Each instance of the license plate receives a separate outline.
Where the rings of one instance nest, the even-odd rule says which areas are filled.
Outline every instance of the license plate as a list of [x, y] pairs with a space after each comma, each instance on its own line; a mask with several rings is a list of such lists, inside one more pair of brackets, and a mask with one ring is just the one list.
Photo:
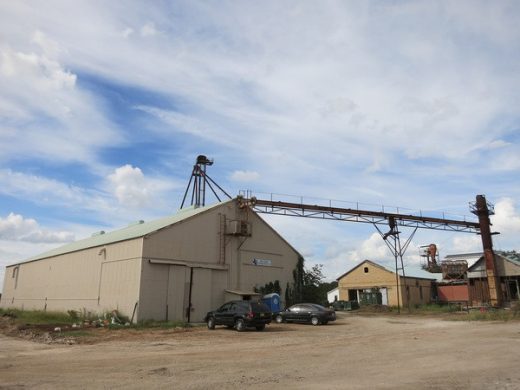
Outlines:
[[260, 313], [260, 317], [264, 317], [264, 313]]

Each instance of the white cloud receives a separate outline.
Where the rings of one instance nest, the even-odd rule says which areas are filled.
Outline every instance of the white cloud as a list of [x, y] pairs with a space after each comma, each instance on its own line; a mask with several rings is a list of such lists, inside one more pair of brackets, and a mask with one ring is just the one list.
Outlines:
[[171, 137], [172, 132], [180, 132], [192, 135], [204, 140], [210, 141], [220, 145], [236, 148], [240, 146], [240, 141], [235, 137], [229, 137], [219, 126], [214, 124], [210, 125], [201, 120], [196, 117], [184, 114], [176, 111], [160, 109], [153, 107], [140, 105], [133, 108], [142, 111], [162, 121], [169, 126], [165, 129], [157, 128], [150, 130], [157, 134], [167, 138]]
[[491, 167], [497, 171], [508, 172], [512, 172], [514, 173], [520, 171], [520, 146], [513, 146], [499, 152], [492, 162]]
[[520, 250], [520, 243], [518, 239], [520, 232], [520, 212], [517, 203], [513, 198], [501, 198], [495, 205], [495, 215], [491, 216], [492, 230], [501, 233], [493, 237], [495, 249], [508, 250]]
[[[66, 70], [56, 61], [48, 58], [46, 54], [42, 54], [17, 52], [13, 50], [8, 46], [4, 46], [1, 50], [2, 58], [1, 70], [3, 75], [7, 78], [16, 78], [20, 81], [29, 81], [33, 87], [40, 91], [57, 90], [75, 87], [77, 76]], [[50, 45], [57, 46], [54, 42], [44, 41], [44, 35], [37, 30], [34, 42], [37, 42], [45, 52], [52, 53], [57, 51], [57, 48], [49, 48]]]
[[141, 36], [145, 37], [152, 36], [156, 35], [158, 32], [156, 29], [155, 25], [153, 22], [149, 22], [147, 23], [141, 27], [140, 32]]
[[90, 210], [100, 212], [107, 212], [110, 208], [106, 196], [102, 191], [96, 190], [88, 190], [80, 187], [50, 179], [40, 176], [27, 174], [6, 169], [0, 170], [0, 194], [11, 196], [20, 199], [24, 199], [32, 203], [54, 206], [67, 207], [71, 209]]
[[389, 257], [389, 249], [382, 238], [379, 233], [373, 233], [368, 239], [364, 240], [358, 248], [354, 250], [349, 253], [349, 258], [354, 262], [360, 262], [367, 259], [370, 260], [377, 261], [377, 260]]
[[241, 182], [253, 182], [258, 180], [260, 176], [261, 175], [257, 172], [253, 171], [249, 171], [237, 170], [232, 173], [230, 178], [234, 181]]
[[[397, 163], [402, 154], [413, 160], [432, 156], [463, 164], [475, 150], [474, 145], [484, 139], [491, 141], [504, 130], [499, 128], [489, 131], [489, 123], [498, 115], [515, 111], [514, 103], [519, 79], [513, 73], [489, 71], [501, 66], [498, 59], [508, 54], [499, 50], [516, 41], [518, 34], [514, 20], [499, 6], [489, 7], [494, 19], [489, 30], [478, 27], [483, 16], [467, 4], [442, 8], [425, 4], [374, 5], [362, 6], [337, 3], [324, 7], [302, 2], [288, 18], [277, 19], [286, 13], [286, 6], [268, 2], [261, 5], [237, 5], [218, 8], [203, 5], [179, 6], [175, 11], [167, 12], [158, 7], [97, 7], [82, 3], [80, 12], [87, 20], [97, 20], [95, 29], [79, 21], [61, 16], [70, 12], [64, 2], [51, 13], [45, 26], [47, 35], [60, 38], [60, 47], [66, 48], [59, 58], [71, 66], [92, 71], [117, 82], [146, 88], [179, 99], [191, 109], [173, 117], [162, 113], [161, 117], [167, 124], [183, 122], [195, 135], [263, 157], [273, 157], [273, 150], [280, 150], [294, 156], [295, 161], [309, 161], [315, 164], [349, 153], [348, 162], [356, 161], [362, 168], [378, 172]], [[467, 53], [472, 47], [458, 46], [464, 36], [463, 21], [477, 37], [498, 46], [499, 57], [491, 57], [483, 50]], [[139, 34], [151, 36], [158, 31], [156, 26], [168, 26], [172, 34], [162, 34], [153, 46], [144, 40], [123, 39], [132, 33], [130, 26], [138, 26]], [[257, 158], [266, 170], [277, 170], [277, 158]], [[22, 15], [37, 24], [37, 12]], [[508, 39], [502, 34], [509, 30]], [[241, 142], [235, 142], [238, 133]]]
[[169, 177], [157, 176], [145, 177], [139, 168], [126, 165], [116, 169], [105, 178], [100, 178], [99, 183], [95, 183], [91, 188], [59, 181], [41, 176], [14, 171], [8, 169], [0, 170], [0, 194], [16, 198], [21, 201], [46, 207], [57, 207], [71, 215], [80, 215], [87, 211], [91, 217], [116, 227], [127, 223], [132, 220], [158, 217], [177, 209], [171, 202], [171, 193], [184, 185]]
[[[0, 16], [0, 117], [0, 162], [4, 166], [13, 161], [27, 161], [28, 156], [61, 165], [76, 162], [87, 165], [100, 181], [87, 188], [5, 169], [0, 171], [0, 193], [37, 203], [91, 211], [109, 221], [119, 212], [150, 213], [155, 205], [159, 211], [168, 210], [166, 192], [176, 187], [170, 178], [129, 166], [124, 171], [105, 166], [99, 159], [106, 146], [129, 146], [135, 137], [123, 137], [111, 121], [117, 116], [103, 92], [83, 90], [82, 75], [159, 96], [161, 104], [143, 100], [134, 113], [141, 126], [136, 138], [158, 141], [181, 157], [202, 146], [241, 164], [221, 174], [232, 181], [251, 179], [269, 191], [380, 203], [384, 200], [413, 208], [466, 202], [459, 200], [485, 182], [489, 190], [519, 196], [513, 185], [501, 192], [497, 189], [517, 181], [520, 155], [514, 135], [517, 127], [520, 76], [512, 64], [519, 63], [518, 7], [515, 3], [461, 2], [438, 5], [430, 2], [362, 3], [329, 2], [325, 5], [304, 1], [290, 7], [281, 2], [235, 3], [214, 7], [204, 3], [179, 4], [166, 10], [156, 4], [79, 2], [55, 1], [51, 7], [38, 3], [29, 5], [12, 2], [4, 4]], [[337, 248], [356, 259], [381, 253], [375, 239], [366, 234], [356, 244], [341, 245], [320, 234], [319, 245]], [[303, 252], [320, 256], [316, 236], [310, 233], [297, 245]], [[454, 248], [472, 248], [471, 239], [461, 238]], [[517, 226], [506, 217], [503, 238]], [[494, 172], [505, 176], [485, 178]], [[116, 104], [125, 104], [125, 95]]]
[[[57, 56], [62, 50], [58, 43], [52, 40], [41, 31], [37, 30], [33, 33], [32, 42], [36, 43], [43, 51], [46, 56], [53, 57]], [[54, 66], [58, 66], [60, 65], [54, 62]]]
[[511, 145], [511, 143], [500, 139], [496, 140], [494, 140], [488, 143], [487, 145], [487, 149], [493, 150], [498, 149], [500, 149]]
[[140, 168], [136, 167], [135, 168], [128, 164], [116, 169], [114, 173], [108, 176], [108, 178], [113, 187], [113, 191], [118, 200], [121, 205], [133, 207], [139, 207], [147, 204], [150, 199], [150, 195], [145, 178]]
[[121, 33], [124, 38], [128, 38], [129, 36], [133, 34], [134, 30], [131, 28], [125, 28]]
[[185, 182], [182, 183], [168, 176], [154, 175], [145, 176], [142, 170], [129, 164], [117, 168], [107, 176], [107, 183], [104, 185], [108, 192], [114, 195], [117, 200], [118, 204], [116, 208], [123, 213], [125, 209], [134, 213], [142, 213], [141, 218], [151, 214], [156, 216], [166, 213], [171, 213], [172, 209], [177, 209], [171, 203], [171, 196], [172, 192], [184, 188]]
[[451, 254], [472, 253], [477, 253], [483, 251], [480, 236], [474, 235], [461, 235], [454, 237], [452, 241], [451, 248]]
[[520, 233], [520, 213], [518, 209], [515, 201], [511, 198], [503, 198], [496, 203], [494, 208], [495, 212], [495, 215], [491, 217], [495, 229], [499, 231], [503, 231], [508, 232], [514, 234]]
[[[0, 81], [2, 88], [0, 95], [0, 115], [6, 119], [0, 123], [0, 160], [7, 161], [18, 158], [23, 155], [38, 159], [50, 160], [55, 162], [76, 160], [96, 167], [98, 164], [92, 152], [97, 148], [105, 146], [107, 142], [121, 141], [120, 137], [115, 133], [109, 120], [105, 118], [99, 107], [99, 103], [88, 93], [77, 87], [77, 75], [59, 61], [59, 57], [68, 55], [67, 49], [41, 31], [29, 32], [32, 37], [31, 46], [22, 51], [5, 40], [0, 45]], [[14, 43], [23, 47], [28, 40]]]
[[41, 229], [35, 219], [27, 219], [18, 214], [11, 213], [5, 218], [0, 217], [0, 240], [10, 240], [37, 243], [64, 243], [73, 241], [75, 237], [72, 232], [62, 231], [57, 231], [57, 232]]

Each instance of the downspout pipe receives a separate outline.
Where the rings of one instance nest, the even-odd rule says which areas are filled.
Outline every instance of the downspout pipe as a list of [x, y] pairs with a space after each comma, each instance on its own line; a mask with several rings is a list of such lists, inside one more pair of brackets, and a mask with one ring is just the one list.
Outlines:
[[192, 298], [193, 275], [194, 269], [193, 267], [192, 267], [190, 267], [190, 278], [188, 296], [188, 307], [186, 308], [186, 312], [187, 322], [190, 323], [191, 321]]

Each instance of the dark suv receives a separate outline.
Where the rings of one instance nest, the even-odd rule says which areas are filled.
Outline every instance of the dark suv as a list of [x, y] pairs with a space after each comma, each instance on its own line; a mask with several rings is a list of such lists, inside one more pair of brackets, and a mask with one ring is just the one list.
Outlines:
[[256, 301], [250, 301], [238, 300], [236, 301], [231, 301], [226, 303], [216, 310], [208, 312], [205, 318], [208, 329], [213, 330], [216, 325], [225, 325], [230, 328], [234, 328], [238, 331], [242, 331], [247, 327], [253, 327], [260, 331], [264, 330], [266, 324], [271, 323], [271, 313], [269, 308], [264, 303]]

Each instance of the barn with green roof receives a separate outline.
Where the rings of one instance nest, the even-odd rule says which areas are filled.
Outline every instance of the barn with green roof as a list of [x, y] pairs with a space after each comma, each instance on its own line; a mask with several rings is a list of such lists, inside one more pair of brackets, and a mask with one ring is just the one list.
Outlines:
[[7, 308], [50, 310], [85, 310], [95, 313], [117, 310], [135, 321], [147, 319], [196, 322], [202, 320], [206, 312], [231, 299], [250, 299], [256, 295], [255, 290], [277, 280], [284, 291], [293, 280], [293, 273], [300, 255], [290, 244], [252, 210], [238, 207], [238, 200], [234, 199], [205, 207], [182, 209], [177, 214], [150, 222], [142, 221], [111, 232], [100, 232], [88, 238], [71, 243], [7, 267], [0, 307]]

